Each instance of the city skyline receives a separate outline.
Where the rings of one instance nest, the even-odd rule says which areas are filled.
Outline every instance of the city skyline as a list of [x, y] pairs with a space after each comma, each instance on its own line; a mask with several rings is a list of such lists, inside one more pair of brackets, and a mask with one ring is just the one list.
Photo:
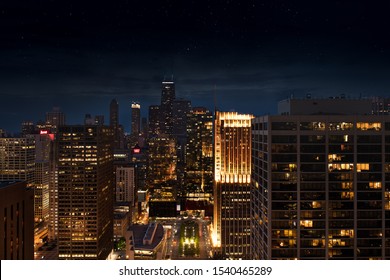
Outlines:
[[336, 1], [325, 1], [318, 3], [307, 1], [273, 1], [269, 3], [257, 1], [189, 1], [182, 3], [165, 0], [150, 6], [144, 3], [132, 3], [125, 1], [108, 5], [104, 1], [84, 2], [69, 1], [65, 3], [17, 1], [0, 4], [2, 35], [0, 47], [0, 128], [16, 132], [22, 121], [43, 119], [45, 113], [57, 105], [67, 114], [69, 123], [81, 123], [85, 113], [108, 116], [107, 104], [115, 97], [121, 107], [120, 120], [126, 131], [130, 131], [129, 118], [132, 100], [140, 102], [142, 115], [146, 117], [148, 106], [159, 104], [161, 80], [174, 78], [177, 97], [191, 100], [194, 106], [204, 106], [212, 110], [215, 105], [221, 110], [263, 115], [276, 112], [276, 102], [291, 96], [304, 97], [307, 93], [317, 97], [337, 96], [341, 94], [353, 97], [390, 95], [390, 83], [385, 75], [389, 69], [389, 32], [386, 28], [389, 22], [387, 15], [388, 3], [372, 5], [358, 2], [348, 3]]

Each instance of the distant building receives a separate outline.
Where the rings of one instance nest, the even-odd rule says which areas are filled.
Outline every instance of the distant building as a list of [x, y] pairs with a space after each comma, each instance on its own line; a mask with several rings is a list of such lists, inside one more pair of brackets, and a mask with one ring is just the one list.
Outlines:
[[0, 254], [0, 260], [34, 260], [34, 192], [32, 188], [26, 188], [26, 182], [20, 181], [0, 181], [0, 205], [1, 209], [0, 214], [0, 218], [2, 222], [2, 226], [0, 228], [0, 239], [2, 240]]
[[205, 108], [197, 107], [191, 110], [187, 117], [187, 137], [185, 153], [185, 184], [187, 187], [186, 193], [195, 192], [202, 192], [213, 193], [213, 117], [211, 112]]
[[35, 132], [35, 125], [33, 121], [23, 121], [21, 127], [21, 136], [24, 137], [28, 135], [36, 133]]
[[110, 104], [110, 123], [109, 121], [110, 126], [113, 130], [114, 134], [114, 149], [123, 149], [124, 147], [124, 134], [123, 127], [120, 126], [119, 119], [119, 105], [116, 99], [113, 99]]
[[104, 115], [96, 115], [95, 118], [95, 125], [100, 125], [100, 126], [104, 125]]
[[115, 180], [113, 169], [113, 132], [111, 128], [104, 126], [63, 126], [59, 128], [58, 139], [58, 228], [58, 245], [59, 259], [106, 259], [113, 248], [113, 205]]
[[141, 128], [141, 112], [140, 114], [141, 107], [139, 102], [132, 102], [131, 109], [131, 133], [133, 136], [138, 138], [139, 134], [140, 136]]
[[251, 160], [251, 121], [254, 116], [247, 114], [239, 114], [236, 112], [221, 112], [217, 111], [215, 116], [214, 127], [214, 210], [213, 233], [213, 242], [214, 246], [225, 258], [232, 259], [248, 259], [250, 254], [250, 194]]
[[160, 110], [160, 133], [170, 135], [172, 135], [174, 122], [173, 121], [173, 103], [176, 97], [175, 92], [175, 85], [173, 81], [166, 81], [162, 82], [162, 90]]
[[[181, 99], [177, 99], [173, 101], [172, 108], [172, 121], [173, 119], [172, 135], [176, 141], [177, 157], [177, 174], [185, 174], [185, 158], [187, 138], [187, 116], [190, 112], [191, 108], [191, 103], [189, 100]], [[179, 184], [184, 185], [184, 176], [178, 176]]]
[[116, 191], [115, 193], [117, 202], [128, 202], [130, 206], [134, 206], [135, 202], [135, 194], [136, 190], [135, 183], [135, 168], [131, 166], [117, 166], [116, 169]]
[[147, 181], [148, 187], [152, 188], [155, 186], [168, 181], [177, 179], [176, 168], [177, 163], [176, 146], [175, 139], [167, 135], [162, 135], [158, 137], [155, 137], [149, 140], [149, 149], [148, 160]]
[[46, 113], [46, 118], [45, 129], [49, 129], [51, 133], [57, 133], [58, 129], [58, 127], [66, 124], [66, 120], [65, 115], [63, 112], [61, 112], [59, 107], [54, 107], [52, 111]]
[[149, 137], [153, 137], [159, 135], [160, 133], [160, 106], [158, 105], [153, 105], [149, 106], [149, 116], [148, 135]]

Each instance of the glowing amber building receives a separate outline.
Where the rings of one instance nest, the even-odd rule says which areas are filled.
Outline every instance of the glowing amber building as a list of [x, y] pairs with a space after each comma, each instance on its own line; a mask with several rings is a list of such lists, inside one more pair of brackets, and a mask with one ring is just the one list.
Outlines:
[[250, 244], [250, 215], [249, 211], [250, 203], [251, 157], [251, 125], [252, 115], [244, 114], [239, 114], [236, 112], [217, 112], [215, 116], [214, 129], [214, 214], [213, 239], [214, 247], [221, 253], [224, 258], [235, 259], [245, 259], [249, 258]]

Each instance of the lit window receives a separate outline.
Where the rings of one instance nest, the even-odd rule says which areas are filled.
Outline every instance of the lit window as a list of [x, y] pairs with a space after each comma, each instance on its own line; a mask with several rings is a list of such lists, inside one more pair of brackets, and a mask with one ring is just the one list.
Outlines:
[[357, 163], [357, 168], [356, 166], [357, 172], [365, 171], [369, 171], [370, 169], [370, 167], [368, 163]]
[[382, 183], [380, 182], [369, 182], [369, 188], [372, 189], [381, 189], [382, 187]]
[[358, 122], [357, 125], [357, 129], [359, 130], [363, 130], [363, 131], [367, 130], [371, 130], [380, 131], [381, 129], [381, 123], [370, 123], [362, 122]]
[[302, 220], [304, 221], [300, 221], [300, 226], [306, 228], [312, 228], [313, 226], [313, 221], [311, 220]]

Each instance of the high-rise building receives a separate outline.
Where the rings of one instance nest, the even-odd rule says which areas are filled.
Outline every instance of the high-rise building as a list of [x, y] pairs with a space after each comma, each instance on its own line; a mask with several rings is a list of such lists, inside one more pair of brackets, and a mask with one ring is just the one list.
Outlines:
[[111, 128], [103, 126], [63, 126], [59, 128], [58, 139], [58, 247], [59, 259], [107, 259], [113, 247], [112, 243], [113, 231], [113, 207], [114, 191], [113, 152], [112, 148], [113, 138], [113, 132]]
[[0, 181], [6, 181], [19, 180], [26, 181], [28, 187], [33, 187], [34, 181], [35, 152], [35, 142], [33, 137], [19, 138], [0, 138]]
[[250, 254], [250, 188], [251, 166], [251, 121], [254, 116], [247, 114], [239, 114], [236, 112], [217, 112], [215, 116], [214, 127], [214, 210], [213, 233], [213, 242], [215, 249], [221, 253], [223, 258], [234, 259], [248, 259]]
[[147, 119], [146, 117], [142, 117], [141, 120], [141, 130], [144, 138], [146, 139], [148, 135], [148, 124]]
[[132, 102], [131, 109], [131, 134], [134, 136], [138, 137], [141, 131], [141, 114], [140, 112], [141, 108], [140, 103], [136, 102]]
[[135, 171], [134, 167], [130, 166], [118, 166], [115, 173], [116, 175], [116, 190], [115, 194], [116, 198], [116, 202], [128, 202], [130, 206], [134, 206], [135, 202], [135, 194], [136, 190], [135, 185]]
[[160, 110], [160, 131], [162, 134], [166, 134], [171, 135], [173, 131], [173, 103], [176, 97], [175, 94], [175, 85], [173, 81], [166, 81], [162, 82], [162, 90]]
[[104, 115], [96, 115], [95, 118], [95, 125], [104, 125]]
[[0, 228], [0, 237], [1, 241], [0, 260], [33, 260], [34, 258], [34, 192], [32, 188], [26, 188], [26, 181], [0, 181], [0, 206], [1, 204], [0, 218], [2, 222], [2, 226]]
[[153, 138], [149, 140], [149, 147], [147, 179], [147, 184], [149, 188], [153, 188], [169, 181], [174, 181], [177, 179], [176, 168], [177, 163], [176, 148], [175, 139], [169, 136], [165, 135], [166, 136], [161, 135], [161, 136]]
[[0, 138], [2, 138], [6, 137], [6, 133], [7, 134], [5, 130], [0, 128]]
[[390, 172], [390, 151], [387, 144], [390, 140], [390, 120], [388, 116], [370, 116], [371, 104], [366, 100], [330, 99], [318, 100], [307, 100], [281, 101], [290, 108], [279, 112], [290, 112], [289, 114], [258, 117], [252, 121], [252, 160], [253, 164], [251, 190], [251, 259], [390, 259]]
[[50, 130], [52, 132], [50, 133], [55, 133], [58, 131], [58, 127], [66, 124], [65, 114], [62, 112], [61, 112], [59, 107], [53, 107], [53, 109], [51, 112], [47, 112], [46, 115], [46, 119], [45, 128]]
[[113, 99], [110, 104], [110, 126], [113, 130], [114, 136], [114, 149], [123, 149], [124, 145], [124, 134], [123, 127], [120, 126], [119, 121], [119, 105], [116, 99]]
[[30, 134], [34, 134], [35, 132], [35, 125], [33, 121], [23, 121], [21, 125], [21, 136], [24, 137]]
[[114, 128], [117, 128], [119, 125], [119, 105], [116, 99], [112, 99], [111, 103], [110, 104], [110, 126]]
[[186, 193], [197, 192], [213, 193], [213, 117], [211, 112], [205, 108], [201, 107], [197, 107], [192, 109], [187, 118], [187, 139], [185, 153], [185, 184], [187, 187]]
[[51, 134], [46, 134], [46, 131], [41, 131], [40, 134], [34, 134], [35, 144], [35, 164], [34, 179], [35, 201], [35, 219], [37, 222], [44, 221], [49, 221], [50, 211], [50, 195], [51, 163], [52, 157], [51, 159], [53, 144], [54, 136]]
[[173, 122], [172, 135], [176, 137], [178, 139], [185, 139], [187, 134], [187, 115], [190, 113], [191, 109], [191, 101], [183, 99], [177, 99], [173, 101], [172, 106], [172, 118]]
[[149, 137], [153, 137], [159, 135], [160, 131], [160, 106], [158, 105], [153, 105], [149, 106], [149, 116], [148, 135]]
[[[172, 118], [173, 122], [172, 133], [171, 135], [176, 139], [177, 147], [177, 162], [178, 162], [177, 166], [179, 174], [184, 174], [185, 160], [185, 151], [187, 139], [187, 116], [190, 112], [191, 108], [191, 103], [189, 100], [181, 99], [175, 99], [172, 104]], [[182, 180], [179, 184], [183, 184]]]

